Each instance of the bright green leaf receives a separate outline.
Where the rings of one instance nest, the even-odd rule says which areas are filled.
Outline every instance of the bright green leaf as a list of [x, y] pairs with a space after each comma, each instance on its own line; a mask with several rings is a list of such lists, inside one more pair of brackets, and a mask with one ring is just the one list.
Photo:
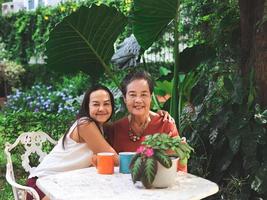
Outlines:
[[165, 76], [169, 74], [170, 72], [171, 74], [171, 70], [168, 69], [164, 67], [160, 67], [159, 70], [159, 72], [161, 76]]

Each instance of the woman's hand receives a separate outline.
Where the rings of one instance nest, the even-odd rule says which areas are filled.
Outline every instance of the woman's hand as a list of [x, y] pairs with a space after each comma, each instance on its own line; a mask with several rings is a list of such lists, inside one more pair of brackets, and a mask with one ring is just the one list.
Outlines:
[[[98, 155], [94, 154], [89, 158], [89, 160], [92, 165], [92, 166], [97, 167], [97, 156]], [[119, 158], [117, 154], [115, 155], [114, 156], [114, 164], [115, 166], [119, 166]]]
[[90, 163], [95, 167], [97, 166], [97, 156], [98, 155], [94, 154], [89, 158]]
[[159, 110], [157, 113], [161, 116], [163, 117], [163, 121], [168, 121], [172, 123], [175, 123], [175, 121], [172, 117], [168, 112], [169, 111]]

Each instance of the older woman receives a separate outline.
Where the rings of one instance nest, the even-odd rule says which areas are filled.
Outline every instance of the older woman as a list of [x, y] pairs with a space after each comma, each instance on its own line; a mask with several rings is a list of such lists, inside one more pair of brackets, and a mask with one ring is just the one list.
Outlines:
[[151, 135], [157, 133], [166, 133], [172, 136], [177, 136], [178, 132], [175, 124], [167, 120], [163, 120], [163, 117], [156, 113], [150, 111], [152, 96], [154, 85], [152, 80], [150, 74], [144, 71], [140, 71], [135, 73], [131, 73], [126, 76], [122, 82], [121, 87], [125, 103], [129, 113], [129, 115], [119, 120], [106, 129], [107, 138], [110, 143], [114, 149], [118, 152], [135, 151], [141, 144], [143, 137], [147, 135]]

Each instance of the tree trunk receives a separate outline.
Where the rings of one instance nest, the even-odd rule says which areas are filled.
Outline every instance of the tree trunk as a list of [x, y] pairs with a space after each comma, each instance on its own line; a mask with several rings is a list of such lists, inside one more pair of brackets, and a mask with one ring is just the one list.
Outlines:
[[267, 0], [239, 0], [240, 11], [241, 33], [241, 68], [242, 74], [246, 83], [247, 83], [250, 71], [253, 67], [255, 70], [255, 77], [257, 90], [258, 102], [263, 106], [267, 106]]

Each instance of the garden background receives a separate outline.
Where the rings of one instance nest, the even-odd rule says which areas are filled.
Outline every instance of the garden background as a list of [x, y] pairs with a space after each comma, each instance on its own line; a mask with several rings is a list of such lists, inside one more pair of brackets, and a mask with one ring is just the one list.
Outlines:
[[[136, 68], [148, 70], [153, 76], [156, 82], [155, 94], [153, 100], [153, 110], [162, 109], [168, 110], [174, 116], [181, 135], [186, 137], [195, 150], [188, 163], [189, 172], [216, 182], [220, 188], [219, 193], [206, 199], [267, 199], [267, 135], [266, 131], [267, 115], [267, 0], [250, 0], [183, 0], [179, 1], [169, 0], [88, 0], [79, 2], [69, 1], [56, 7], [42, 7], [30, 12], [22, 11], [6, 16], [0, 16], [0, 95], [6, 102], [0, 107], [0, 199], [13, 199], [11, 189], [5, 180], [5, 159], [3, 151], [5, 142], [14, 142], [21, 132], [41, 130], [50, 134], [54, 139], [58, 139], [75, 119], [81, 96], [88, 86], [96, 82], [103, 83], [111, 89], [116, 97], [116, 111], [113, 121], [125, 114], [117, 84], [133, 67], [122, 67], [125, 63], [118, 65], [106, 61], [94, 69], [79, 67], [81, 63], [77, 62], [77, 70], [70, 70], [66, 67], [59, 72], [51, 62], [51, 52], [56, 47], [53, 32], [64, 34], [60, 27], [77, 12], [82, 12], [81, 6], [89, 7], [94, 3], [98, 6], [91, 6], [91, 12], [99, 9], [105, 17], [105, 10], [110, 11], [103, 4], [117, 8], [110, 13], [115, 15], [118, 11], [125, 28], [121, 28], [115, 42], [116, 47], [133, 33], [141, 45], [140, 56], [133, 60], [140, 63]], [[152, 27], [137, 26], [142, 19], [135, 11], [140, 3], [148, 6], [147, 15], [150, 20], [154, 10], [160, 13]], [[22, 171], [18, 153], [23, 150], [19, 147], [15, 152], [14, 163], [18, 182], [24, 184], [27, 175]], [[145, 33], [151, 34], [159, 30], [153, 39], [149, 40]], [[111, 29], [119, 29], [119, 20]], [[101, 17], [94, 24], [102, 25]], [[32, 157], [32, 162], [36, 164], [36, 157]], [[76, 52], [70, 52], [69, 57]], [[98, 32], [99, 36], [105, 32]], [[58, 67], [63, 63], [57, 63]]]

